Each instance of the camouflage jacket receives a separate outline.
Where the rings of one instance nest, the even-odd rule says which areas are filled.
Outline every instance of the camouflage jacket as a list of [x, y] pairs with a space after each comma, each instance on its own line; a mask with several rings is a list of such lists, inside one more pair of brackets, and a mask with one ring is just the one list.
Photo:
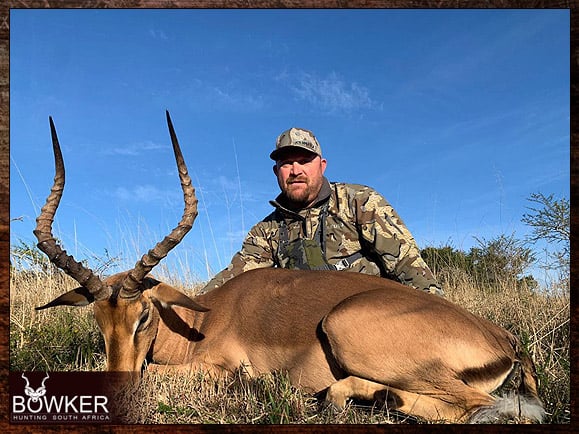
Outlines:
[[248, 233], [239, 252], [235, 254], [229, 266], [220, 272], [206, 285], [205, 290], [210, 290], [221, 285], [230, 279], [250, 269], [270, 267], [292, 268], [280, 247], [280, 229], [285, 226], [289, 242], [300, 239], [311, 240], [320, 230], [321, 214], [326, 212], [323, 234], [326, 261], [341, 270], [345, 258], [353, 259], [344, 270], [388, 277], [413, 287], [442, 295], [441, 287], [420, 255], [416, 242], [392, 206], [376, 191], [366, 186], [341, 183], [330, 183], [324, 178], [324, 184], [313, 207], [294, 212], [285, 207], [283, 194], [270, 203], [277, 209], [256, 225]]

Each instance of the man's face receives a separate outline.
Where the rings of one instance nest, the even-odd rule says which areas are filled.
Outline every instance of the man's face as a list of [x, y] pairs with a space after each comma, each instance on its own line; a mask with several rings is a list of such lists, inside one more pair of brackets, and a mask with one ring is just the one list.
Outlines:
[[282, 191], [289, 200], [294, 204], [296, 208], [306, 208], [312, 205], [318, 195], [323, 183], [323, 175], [327, 164], [326, 160], [315, 154], [305, 150], [295, 149], [289, 149], [280, 156], [273, 168], [274, 172], [277, 177], [278, 183]]

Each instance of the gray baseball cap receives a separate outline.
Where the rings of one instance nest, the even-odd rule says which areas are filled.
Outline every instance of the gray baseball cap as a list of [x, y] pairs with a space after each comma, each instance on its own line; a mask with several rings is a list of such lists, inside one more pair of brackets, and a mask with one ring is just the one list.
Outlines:
[[276, 141], [276, 146], [275, 150], [271, 152], [270, 157], [273, 160], [277, 160], [281, 152], [287, 148], [301, 148], [321, 156], [322, 154], [321, 148], [316, 138], [312, 132], [308, 130], [299, 128], [291, 128], [281, 134], [280, 134]]

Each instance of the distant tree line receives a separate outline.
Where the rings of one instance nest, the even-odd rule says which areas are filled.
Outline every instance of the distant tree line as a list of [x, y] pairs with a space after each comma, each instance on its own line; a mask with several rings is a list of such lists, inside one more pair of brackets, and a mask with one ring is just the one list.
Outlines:
[[[474, 237], [478, 244], [466, 252], [448, 245], [440, 247], [426, 247], [421, 253], [426, 262], [437, 276], [441, 276], [450, 271], [457, 270], [466, 274], [479, 286], [483, 288], [498, 290], [505, 284], [514, 284], [519, 288], [537, 289], [539, 283], [528, 271], [531, 266], [537, 263], [536, 245], [543, 243], [544, 253], [541, 257], [547, 259], [538, 265], [558, 274], [558, 282], [563, 286], [569, 286], [570, 260], [570, 204], [567, 198], [555, 199], [552, 195], [546, 196], [540, 193], [534, 193], [527, 199], [531, 204], [521, 220], [532, 229], [529, 235], [524, 239], [515, 238], [515, 234], [503, 235], [489, 239]], [[32, 273], [56, 273], [60, 272], [34, 244], [21, 241], [11, 246], [10, 270]], [[101, 272], [119, 262], [120, 258], [112, 257], [106, 251], [102, 257], [93, 256], [93, 260], [98, 264], [96, 271]]]
[[461, 270], [478, 284], [490, 289], [500, 289], [504, 283], [513, 283], [519, 288], [537, 289], [539, 283], [528, 271], [531, 266], [537, 262], [535, 246], [543, 240], [547, 260], [538, 266], [557, 272], [559, 281], [563, 286], [568, 285], [570, 265], [570, 204], [567, 198], [555, 199], [552, 195], [546, 196], [540, 193], [533, 193], [527, 200], [533, 205], [528, 207], [528, 212], [523, 215], [521, 221], [532, 228], [531, 233], [524, 239], [517, 239], [514, 233], [510, 235], [501, 235], [491, 239], [475, 238], [478, 245], [465, 252], [448, 245], [440, 247], [428, 247], [422, 250], [422, 256], [436, 275], [453, 270]]

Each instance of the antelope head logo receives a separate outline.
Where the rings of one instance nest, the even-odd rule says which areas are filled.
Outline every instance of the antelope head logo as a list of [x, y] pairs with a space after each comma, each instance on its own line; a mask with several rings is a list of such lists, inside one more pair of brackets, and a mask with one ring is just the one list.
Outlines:
[[49, 374], [47, 373], [45, 378], [42, 381], [41, 386], [37, 389], [32, 388], [27, 377], [23, 373], [21, 376], [26, 382], [25, 390], [25, 394], [34, 402], [38, 402], [38, 400], [46, 394], [45, 381], [49, 378]]

